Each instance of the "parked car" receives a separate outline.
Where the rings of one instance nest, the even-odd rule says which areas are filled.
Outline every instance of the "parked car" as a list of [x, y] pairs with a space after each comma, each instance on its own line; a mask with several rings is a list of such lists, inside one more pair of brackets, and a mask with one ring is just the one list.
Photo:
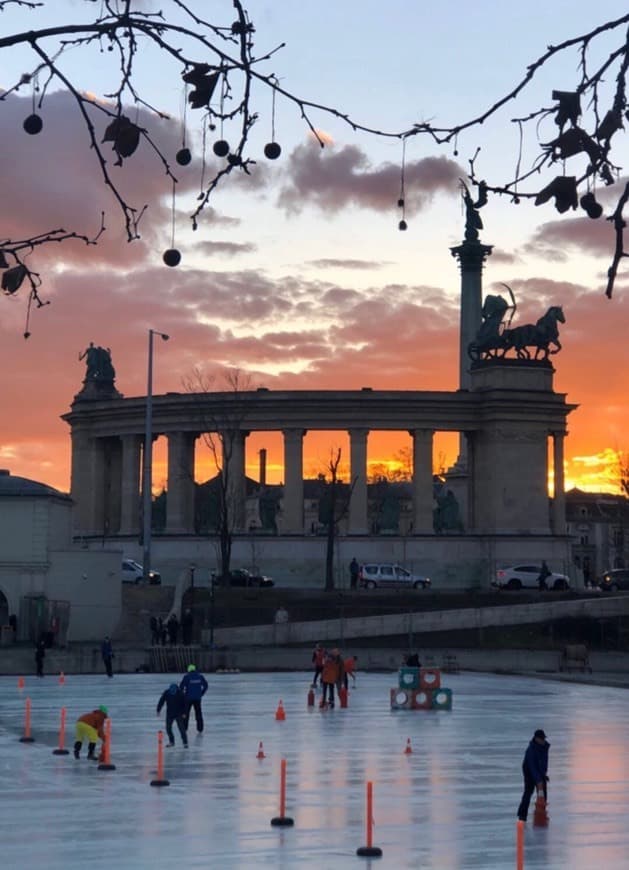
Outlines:
[[233, 569], [226, 575], [212, 575], [212, 582], [214, 586], [239, 587], [251, 587], [268, 588], [274, 586], [274, 582], [270, 577], [260, 574], [254, 574], [245, 569]]
[[360, 566], [359, 577], [359, 586], [366, 589], [383, 588], [406, 588], [425, 589], [431, 587], [431, 580], [427, 577], [414, 574], [405, 568], [395, 563], [368, 563]]
[[[142, 565], [131, 559], [123, 559], [122, 564], [122, 582], [139, 585], [145, 583], [144, 570]], [[149, 573], [149, 585], [161, 585], [161, 576], [159, 572], [152, 570]]]
[[[500, 589], [514, 590], [529, 589], [538, 589], [541, 565], [529, 564], [520, 564], [516, 566], [500, 568], [496, 573], [496, 579], [491, 585]], [[548, 589], [565, 590], [570, 588], [570, 581], [566, 575], [552, 571], [546, 578], [545, 582]]]
[[606, 572], [599, 578], [598, 585], [600, 589], [607, 591], [629, 590], [629, 569], [613, 569]]

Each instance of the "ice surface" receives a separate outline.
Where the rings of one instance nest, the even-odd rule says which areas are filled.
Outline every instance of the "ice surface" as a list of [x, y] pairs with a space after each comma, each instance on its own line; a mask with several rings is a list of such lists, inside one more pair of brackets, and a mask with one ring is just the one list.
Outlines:
[[[157, 732], [164, 722], [154, 714], [158, 697], [175, 677], [168, 675], [67, 676], [64, 686], [54, 676], [27, 678], [24, 691], [17, 690], [17, 677], [0, 677], [3, 702], [0, 708], [0, 866], [5, 870], [41, 867], [47, 870], [166, 868], [330, 868], [360, 866], [446, 870], [485, 870], [515, 867], [516, 809], [521, 795], [521, 758], [535, 728], [544, 727], [550, 741], [549, 828], [534, 828], [532, 806], [525, 838], [525, 870], [625, 870], [629, 865], [629, 697], [625, 690], [521, 678], [471, 674], [443, 675], [443, 684], [454, 689], [453, 711], [390, 711], [389, 688], [397, 685], [396, 674], [360, 674], [347, 709], [307, 709], [308, 673], [208, 675], [210, 690], [204, 701], [206, 731], [197, 737], [191, 720], [190, 748], [165, 749], [165, 774], [171, 786], [159, 789], [149, 786], [156, 774]], [[61, 706], [67, 707], [66, 747], [72, 749], [75, 718], [101, 704], [107, 704], [112, 722], [111, 772], [99, 771], [95, 763], [51, 754], [57, 745]], [[356, 849], [365, 844], [365, 785], [374, 780], [374, 844], [384, 851], [381, 859], [357, 858]], [[286, 814], [295, 820], [292, 828], [273, 828], [269, 821], [279, 814], [280, 758], [287, 758]], [[26, 696], [31, 698], [33, 744], [21, 744]], [[274, 713], [281, 698], [287, 715], [285, 722], [275, 722]], [[267, 758], [255, 759], [260, 740]], [[413, 753], [403, 753], [409, 737]]]

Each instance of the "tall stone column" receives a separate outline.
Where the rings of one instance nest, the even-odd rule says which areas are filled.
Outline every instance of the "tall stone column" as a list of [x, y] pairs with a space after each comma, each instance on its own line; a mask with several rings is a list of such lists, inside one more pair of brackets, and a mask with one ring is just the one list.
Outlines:
[[120, 521], [120, 533], [124, 535], [138, 534], [140, 529], [140, 461], [142, 437], [138, 435], [122, 435], [121, 440], [122, 449], [121, 492]]
[[282, 531], [287, 534], [293, 534], [304, 535], [304, 499], [303, 476], [303, 440], [306, 430], [296, 429], [286, 429], [282, 431], [284, 443], [284, 483]]
[[180, 432], [168, 433], [168, 470], [166, 531], [171, 534], [190, 533], [194, 532], [194, 449], [196, 433]]
[[[450, 248], [451, 254], [458, 260], [461, 274], [460, 295], [459, 363], [459, 390], [471, 390], [470, 360], [468, 350], [470, 344], [476, 337], [482, 321], [482, 271], [486, 258], [491, 255], [493, 246], [482, 244], [478, 238], [478, 232], [467, 227], [464, 241], [458, 246]], [[459, 434], [459, 453], [454, 469], [459, 471], [467, 469], [467, 443], [464, 433]]]
[[424, 429], [411, 430], [413, 453], [413, 534], [433, 534], [433, 482], [432, 471], [433, 449], [433, 431]]
[[368, 533], [368, 501], [367, 478], [367, 442], [369, 429], [349, 429], [350, 441], [350, 485], [353, 486], [349, 508], [348, 534], [353, 535], [364, 535]]
[[564, 443], [565, 433], [552, 432], [553, 444], [553, 461], [554, 495], [552, 505], [552, 530], [555, 535], [566, 535], [565, 485], [564, 468]]
[[227, 490], [227, 504], [231, 520], [230, 525], [233, 532], [240, 533], [246, 531], [246, 489], [245, 466], [245, 444], [248, 432], [241, 430], [229, 430], [221, 433], [223, 452], [223, 466], [226, 470]]
[[74, 515], [75, 533], [87, 535], [102, 534], [105, 514], [104, 498], [105, 494], [105, 458], [104, 443], [102, 439], [92, 438], [81, 432], [72, 431], [72, 442], [71, 494], [75, 504]]

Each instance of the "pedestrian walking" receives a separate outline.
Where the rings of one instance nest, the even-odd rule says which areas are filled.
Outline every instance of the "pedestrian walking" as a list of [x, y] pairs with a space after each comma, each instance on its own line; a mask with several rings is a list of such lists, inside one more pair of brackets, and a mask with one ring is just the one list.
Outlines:
[[157, 705], [157, 715], [159, 715], [164, 705], [166, 705], [166, 716], [165, 727], [169, 742], [168, 747], [174, 747], [175, 743], [172, 725], [176, 722], [181, 738], [184, 747], [188, 748], [188, 743], [186, 725], [186, 702], [183, 693], [177, 684], [173, 683], [162, 694]]
[[158, 619], [158, 626], [159, 640], [162, 645], [166, 645], [167, 641], [167, 628], [161, 615]]
[[518, 820], [526, 821], [527, 819], [530, 802], [533, 792], [537, 789], [538, 795], [543, 795], [545, 801], [547, 797], [548, 767], [548, 759], [550, 744], [546, 739], [546, 733], [541, 729], [537, 729], [526, 750], [522, 766], [522, 771], [524, 779], [524, 789], [517, 813]]
[[193, 615], [190, 607], [185, 609], [182, 619], [183, 645], [188, 646], [192, 643], [193, 633]]
[[110, 637], [106, 635], [101, 645], [101, 653], [107, 676], [110, 678], [113, 677], [113, 662], [114, 654]]
[[321, 677], [325, 661], [326, 651], [319, 642], [317, 643], [312, 654], [312, 662], [314, 666], [314, 673], [313, 677], [312, 688], [316, 688], [317, 684], [317, 680]]
[[37, 677], [43, 677], [44, 675], [43, 669], [46, 652], [46, 648], [44, 639], [42, 636], [37, 643], [35, 653], [36, 671]]
[[358, 583], [360, 571], [360, 567], [358, 562], [355, 556], [350, 563], [349, 569], [350, 573], [350, 588], [355, 590], [358, 586]]
[[547, 578], [551, 576], [552, 573], [549, 568], [546, 562], [542, 561], [539, 577], [538, 575], [538, 586], [540, 591], [546, 590], [548, 588], [546, 582]]
[[180, 688], [184, 696], [185, 702], [185, 727], [187, 732], [189, 725], [190, 712], [194, 707], [197, 732], [202, 733], [204, 729], [204, 723], [201, 705], [201, 701], [208, 688], [208, 684], [204, 676], [196, 670], [195, 664], [190, 664], [180, 684]]
[[174, 611], [169, 617], [167, 621], [167, 629], [169, 640], [171, 645], [176, 645], [177, 643], [179, 628], [179, 621]]
[[153, 614], [150, 618], [149, 622], [151, 637], [151, 645], [159, 645], [160, 637], [157, 618]]
[[99, 760], [95, 754], [96, 744], [99, 738], [103, 743], [105, 739], [104, 730], [104, 723], [108, 716], [108, 712], [107, 707], [101, 705], [98, 709], [84, 715], [79, 718], [76, 724], [75, 734], [74, 753], [75, 759], [79, 759], [83, 741], [87, 740], [88, 744], [88, 759], [93, 760]]

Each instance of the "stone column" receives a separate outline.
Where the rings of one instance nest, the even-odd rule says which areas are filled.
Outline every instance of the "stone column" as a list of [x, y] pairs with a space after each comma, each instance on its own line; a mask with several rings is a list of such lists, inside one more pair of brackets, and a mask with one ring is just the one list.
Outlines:
[[367, 479], [367, 447], [368, 429], [350, 429], [349, 433], [350, 439], [350, 486], [353, 486], [349, 508], [348, 534], [353, 535], [364, 535], [368, 533], [368, 502]]
[[[461, 273], [459, 350], [459, 390], [471, 390], [470, 359], [468, 353], [468, 346], [476, 337], [482, 321], [482, 271], [485, 260], [492, 252], [493, 246], [483, 244], [468, 230], [462, 244], [450, 249], [453, 256], [458, 259]], [[459, 453], [455, 466], [459, 472], [467, 468], [467, 442], [462, 432], [459, 437]]]
[[552, 505], [552, 532], [556, 535], [566, 535], [565, 491], [564, 468], [564, 441], [565, 433], [552, 432], [553, 444], [553, 461], [554, 495]]
[[227, 430], [221, 433], [221, 439], [223, 451], [223, 466], [226, 471], [227, 491], [227, 507], [230, 518], [230, 527], [233, 532], [240, 533], [246, 531], [246, 490], [245, 467], [245, 443], [248, 432], [240, 430]]
[[104, 531], [105, 511], [105, 444], [103, 439], [94, 438], [72, 432], [72, 471], [71, 494], [76, 505], [75, 512], [76, 534], [102, 535]]
[[413, 443], [413, 534], [433, 534], [433, 487], [432, 470], [433, 448], [433, 430], [418, 429], [410, 431]]
[[121, 490], [120, 533], [124, 535], [137, 535], [140, 530], [140, 458], [142, 439], [141, 435], [121, 435], [122, 453]]
[[286, 429], [282, 431], [284, 442], [284, 489], [282, 509], [282, 533], [304, 535], [304, 499], [303, 476], [303, 440], [306, 430], [296, 429]]
[[168, 468], [166, 532], [171, 534], [194, 533], [194, 450], [196, 433], [180, 432], [168, 433]]

